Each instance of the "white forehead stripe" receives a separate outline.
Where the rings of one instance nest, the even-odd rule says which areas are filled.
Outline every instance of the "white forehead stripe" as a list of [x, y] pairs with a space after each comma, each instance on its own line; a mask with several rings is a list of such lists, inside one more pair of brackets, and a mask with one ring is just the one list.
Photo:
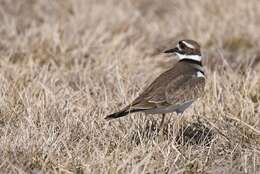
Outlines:
[[177, 53], [176, 53], [180, 60], [184, 59], [188, 59], [196, 61], [201, 61], [201, 56], [199, 55], [188, 55]]
[[178, 43], [176, 47], [179, 49], [177, 50], [181, 50], [180, 45]]
[[186, 41], [182, 41], [186, 46], [192, 49], [196, 48], [191, 44], [187, 43]]
[[199, 71], [198, 70], [196, 74], [198, 78], [199, 77], [203, 77], [204, 78], [205, 77], [203, 73]]

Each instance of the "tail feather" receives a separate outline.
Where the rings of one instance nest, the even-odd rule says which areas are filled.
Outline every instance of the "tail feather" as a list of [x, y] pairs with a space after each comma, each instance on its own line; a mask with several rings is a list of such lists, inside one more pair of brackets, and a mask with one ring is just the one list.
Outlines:
[[124, 109], [124, 110], [111, 114], [105, 117], [106, 120], [116, 119], [117, 118], [125, 116], [131, 113], [137, 112], [145, 110], [146, 109], [133, 109], [135, 110]]

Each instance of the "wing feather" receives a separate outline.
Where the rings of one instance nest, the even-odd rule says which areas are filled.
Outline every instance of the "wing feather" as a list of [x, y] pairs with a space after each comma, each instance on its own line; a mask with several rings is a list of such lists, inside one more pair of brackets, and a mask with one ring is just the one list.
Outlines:
[[173, 105], [176, 105], [181, 104], [187, 101], [191, 101], [196, 99], [200, 97], [203, 93], [205, 85], [205, 78], [201, 77], [199, 77], [199, 78], [193, 75], [194, 76], [183, 76], [177, 81], [169, 83], [165, 92], [166, 100], [169, 103]]
[[202, 91], [204, 90], [205, 83], [205, 79], [196, 77], [197, 70], [191, 68], [189, 65], [179, 64], [180, 66], [171, 69], [167, 71], [162, 74], [151, 84], [144, 90], [142, 94], [133, 101], [130, 107], [136, 109], [148, 109], [180, 104], [186, 101], [192, 100], [200, 96]]

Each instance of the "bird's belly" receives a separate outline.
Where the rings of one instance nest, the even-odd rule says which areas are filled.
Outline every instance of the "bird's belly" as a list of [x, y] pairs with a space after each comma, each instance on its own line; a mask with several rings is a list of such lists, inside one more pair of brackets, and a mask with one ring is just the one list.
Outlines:
[[143, 111], [147, 114], [157, 114], [168, 113], [175, 112], [179, 114], [179, 113], [183, 113], [185, 109], [189, 107], [193, 102], [194, 101], [189, 101], [182, 103], [183, 104], [169, 106], [165, 107], [161, 107], [147, 110]]

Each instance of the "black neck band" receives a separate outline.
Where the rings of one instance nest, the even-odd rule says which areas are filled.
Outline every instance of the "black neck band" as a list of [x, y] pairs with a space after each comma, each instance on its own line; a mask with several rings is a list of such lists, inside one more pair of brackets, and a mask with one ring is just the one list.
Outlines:
[[185, 59], [181, 59], [179, 62], [185, 61], [186, 62], [199, 65], [202, 66], [202, 65], [201, 61], [191, 60], [193, 59], [183, 58]]

